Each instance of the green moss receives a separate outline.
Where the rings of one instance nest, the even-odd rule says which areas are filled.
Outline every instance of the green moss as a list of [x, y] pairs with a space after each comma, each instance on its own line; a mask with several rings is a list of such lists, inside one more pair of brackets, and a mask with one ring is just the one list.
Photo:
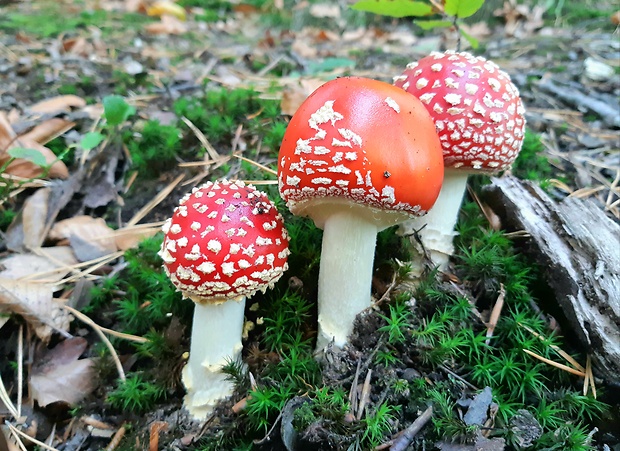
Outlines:
[[548, 158], [544, 153], [544, 146], [539, 135], [526, 128], [523, 146], [512, 168], [513, 175], [523, 179], [536, 180], [542, 181], [550, 178], [554, 172], [553, 168], [549, 162]]
[[171, 125], [162, 125], [156, 120], [148, 120], [142, 129], [139, 133], [128, 131], [125, 133], [124, 140], [129, 150], [132, 160], [133, 167], [138, 170], [140, 176], [146, 178], [154, 178], [160, 175], [164, 171], [176, 165], [176, 158], [182, 148], [181, 137], [181, 130], [175, 126]]

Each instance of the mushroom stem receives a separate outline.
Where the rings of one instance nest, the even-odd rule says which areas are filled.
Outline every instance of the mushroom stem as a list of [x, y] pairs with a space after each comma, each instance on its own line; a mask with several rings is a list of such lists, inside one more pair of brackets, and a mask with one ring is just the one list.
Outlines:
[[324, 349], [333, 339], [335, 346], [342, 347], [353, 330], [353, 324], [356, 316], [371, 305], [371, 285], [376, 238], [379, 227], [369, 219], [359, 214], [355, 208], [344, 208], [328, 216], [323, 225], [324, 229], [319, 277], [318, 296], [318, 328], [317, 351]]
[[[425, 250], [429, 255], [433, 263], [442, 271], [446, 270], [450, 256], [454, 253], [453, 238], [457, 234], [454, 230], [467, 183], [468, 173], [464, 171], [453, 170], [446, 168], [444, 176], [444, 181], [438, 198], [436, 202], [426, 215], [410, 219], [400, 225], [399, 233], [403, 235], [412, 235], [417, 230]], [[413, 269], [414, 276], [419, 276], [423, 268], [419, 260], [414, 262]], [[412, 242], [416, 239], [412, 237]]]
[[242, 349], [241, 339], [244, 319], [245, 296], [238, 300], [230, 299], [220, 303], [196, 303], [194, 312], [189, 360], [183, 370], [183, 381], [187, 391], [184, 403], [191, 415], [198, 419], [205, 419], [213, 410], [219, 401], [232, 395], [234, 387], [227, 375], [221, 372], [221, 368], [232, 360], [238, 360]]

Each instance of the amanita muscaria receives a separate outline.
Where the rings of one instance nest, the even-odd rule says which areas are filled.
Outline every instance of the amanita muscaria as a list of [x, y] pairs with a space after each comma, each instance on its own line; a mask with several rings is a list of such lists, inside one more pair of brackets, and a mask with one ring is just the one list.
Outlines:
[[183, 381], [187, 390], [185, 405], [194, 418], [204, 419], [218, 402], [232, 394], [233, 385], [220, 370], [229, 361], [238, 359], [242, 348], [241, 338], [244, 320], [245, 299], [272, 286], [287, 268], [288, 246], [289, 239], [281, 216], [266, 194], [240, 181], [209, 182], [183, 197], [171, 218], [167, 220], [163, 228], [165, 235], [160, 254], [164, 262], [164, 268], [176, 288], [195, 303], [189, 360], [183, 371]]
[[447, 51], [443, 53], [435, 52], [417, 62], [409, 64], [402, 75], [395, 77], [394, 83], [422, 101], [434, 120], [443, 150], [445, 169], [445, 177], [441, 192], [434, 206], [424, 218], [414, 218], [401, 225], [401, 232], [407, 234], [418, 231], [423, 245], [441, 271], [446, 269], [449, 257], [454, 252], [453, 243], [454, 230], [469, 174], [478, 173], [493, 174], [509, 168], [516, 158], [522, 146], [525, 127], [524, 108], [517, 89], [508, 75], [492, 62], [465, 52]]
[[352, 331], [356, 315], [371, 305], [371, 283], [376, 236], [379, 231], [413, 216], [422, 215], [432, 206], [439, 192], [443, 176], [443, 166], [440, 143], [432, 120], [420, 101], [402, 90], [385, 82], [356, 77], [344, 77], [327, 82], [308, 97], [293, 116], [286, 130], [280, 150], [278, 169], [279, 192], [293, 214], [312, 217], [318, 228], [324, 229], [318, 288], [319, 334], [316, 349], [322, 349], [333, 340], [336, 346], [343, 347]]

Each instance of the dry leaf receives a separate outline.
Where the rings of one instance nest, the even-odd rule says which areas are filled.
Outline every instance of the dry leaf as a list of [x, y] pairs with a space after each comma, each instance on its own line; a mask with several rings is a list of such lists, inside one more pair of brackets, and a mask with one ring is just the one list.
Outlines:
[[[15, 254], [0, 260], [0, 278], [4, 278], [16, 280], [27, 277], [31, 280], [44, 280], [50, 283], [61, 279], [71, 270], [65, 266], [75, 265], [77, 260], [72, 250], [69, 246], [54, 246], [56, 247], [41, 248], [40, 251], [45, 255], [27, 254]], [[39, 276], [35, 276], [40, 273], [44, 273]]]
[[156, 16], [161, 17], [165, 15], [172, 16], [180, 20], [186, 20], [186, 13], [183, 7], [171, 2], [167, 0], [156, 1], [153, 5], [147, 7], [146, 11], [147, 15], [152, 16]]
[[620, 25], [620, 10], [616, 12], [611, 16], [611, 22], [615, 25]]
[[34, 282], [15, 281], [10, 279], [0, 278], [0, 313], [12, 313], [20, 315], [35, 328], [35, 332], [40, 339], [47, 342], [54, 330], [68, 331], [71, 319], [70, 315], [61, 308], [61, 303], [53, 298], [54, 285]]
[[23, 245], [27, 248], [37, 248], [41, 246], [44, 240], [45, 236], [49, 197], [51, 192], [51, 188], [41, 188], [34, 192], [25, 202], [21, 214], [21, 219], [23, 227]]
[[283, 114], [289, 115], [293, 115], [306, 98], [320, 86], [324, 84], [324, 80], [313, 78], [299, 79], [295, 84], [286, 86], [282, 93], [281, 108]]
[[140, 242], [157, 234], [161, 229], [160, 227], [148, 229], [137, 227], [135, 228], [122, 229], [115, 231], [115, 242], [118, 249], [124, 251], [130, 249], [136, 248]]
[[45, 144], [55, 138], [70, 130], [75, 126], [75, 122], [68, 121], [61, 118], [52, 118], [37, 125], [27, 133], [20, 136], [20, 140], [26, 139], [34, 141], [40, 144]]
[[[60, 161], [56, 161], [56, 155], [49, 149], [43, 146], [37, 142], [27, 137], [18, 137], [11, 126], [4, 112], [0, 112], [0, 166], [6, 163], [11, 157], [7, 154], [7, 150], [14, 147], [37, 149], [45, 158], [47, 164], [53, 164], [48, 173], [49, 177], [68, 178], [68, 170], [64, 163]], [[43, 169], [30, 161], [18, 158], [11, 162], [5, 170], [6, 174], [27, 179], [35, 178], [43, 175]]]
[[173, 16], [167, 15], [163, 15], [160, 22], [154, 23], [149, 24], [145, 27], [147, 32], [151, 34], [158, 35], [176, 35], [185, 33], [187, 31], [187, 27], [182, 21], [177, 18]]
[[82, 400], [95, 389], [95, 373], [93, 367], [93, 360], [89, 358], [77, 360], [87, 347], [87, 341], [83, 338], [77, 337], [65, 340], [50, 350], [46, 351], [42, 357], [36, 360], [31, 372], [29, 383], [29, 388], [32, 398], [37, 401], [41, 407], [60, 401], [70, 404], [74, 404]]
[[[13, 438], [9, 429], [6, 425], [0, 425], [0, 450], [13, 451], [22, 451], [16, 443], [15, 443]], [[1, 408], [3, 404], [0, 400], [0, 408]], [[0, 414], [3, 411], [0, 409]]]
[[29, 111], [42, 114], [47, 113], [70, 112], [72, 108], [81, 108], [86, 106], [86, 101], [80, 97], [75, 95], [61, 95], [63, 96], [58, 96], [47, 99], [30, 106]]
[[84, 215], [74, 217], [57, 222], [52, 228], [49, 234], [50, 239], [57, 240], [68, 239], [75, 254], [80, 261], [86, 261], [108, 255], [118, 250], [116, 244], [114, 236], [115, 231], [107, 225], [102, 218], [94, 218]]

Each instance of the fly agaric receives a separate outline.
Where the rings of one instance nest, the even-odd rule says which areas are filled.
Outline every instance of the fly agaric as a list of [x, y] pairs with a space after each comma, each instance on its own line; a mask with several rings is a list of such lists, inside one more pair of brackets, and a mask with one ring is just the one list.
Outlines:
[[432, 119], [419, 100], [396, 87], [384, 82], [357, 77], [343, 77], [328, 82], [320, 87], [305, 100], [293, 116], [285, 133], [279, 154], [278, 178], [280, 194], [293, 214], [311, 217], [318, 228], [324, 229], [318, 288], [318, 311], [319, 333], [316, 350], [323, 349], [333, 340], [336, 347], [342, 347], [352, 331], [356, 315], [370, 306], [372, 273], [377, 231], [424, 213], [433, 205], [440, 189], [443, 176], [441, 148]]
[[449, 257], [453, 252], [454, 230], [469, 174], [478, 173], [492, 174], [509, 168], [516, 158], [522, 146], [525, 127], [524, 108], [517, 89], [508, 75], [492, 62], [465, 52], [446, 51], [445, 53], [435, 52], [417, 62], [409, 64], [403, 74], [395, 78], [394, 84], [420, 99], [433, 118], [443, 149], [445, 177], [441, 192], [434, 206], [424, 218], [414, 218], [401, 225], [401, 233], [408, 234], [418, 231], [422, 244], [441, 271], [446, 269]]
[[288, 246], [289, 239], [281, 216], [266, 194], [240, 181], [208, 182], [185, 196], [163, 227], [165, 237], [159, 254], [164, 262], [164, 269], [177, 289], [187, 298], [192, 299], [195, 303], [189, 360], [183, 371], [183, 381], [187, 390], [185, 405], [195, 418], [204, 419], [219, 401], [232, 394], [233, 385], [220, 370], [229, 360], [238, 360], [242, 347], [241, 340], [244, 321], [245, 298], [273, 286], [287, 268]]

